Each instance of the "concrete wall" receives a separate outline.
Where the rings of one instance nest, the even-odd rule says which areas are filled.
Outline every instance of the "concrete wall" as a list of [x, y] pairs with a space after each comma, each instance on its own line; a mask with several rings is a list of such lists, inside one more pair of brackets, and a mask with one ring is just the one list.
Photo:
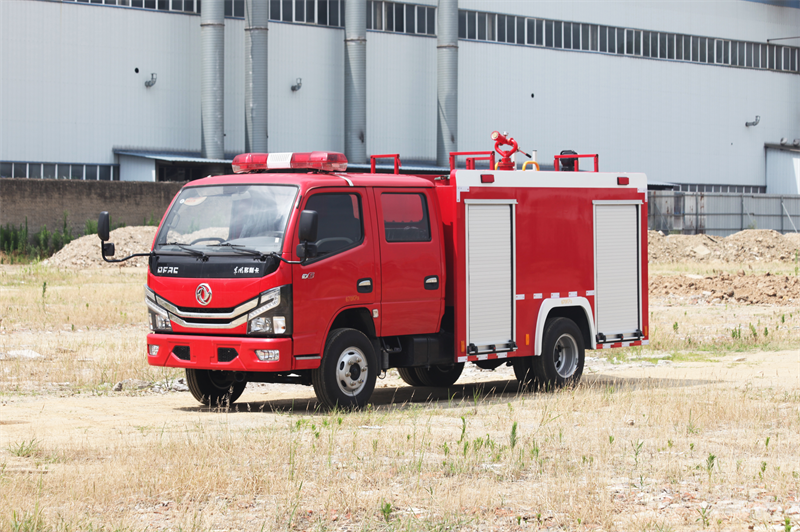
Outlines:
[[97, 220], [99, 213], [105, 210], [110, 212], [113, 224], [124, 223], [129, 226], [142, 225], [153, 219], [158, 223], [175, 195], [184, 183], [158, 183], [15, 179], [0, 179], [0, 225], [21, 225], [27, 220], [30, 235], [37, 232], [46, 225], [49, 231], [61, 230], [65, 211], [74, 237], [83, 235], [86, 220]]

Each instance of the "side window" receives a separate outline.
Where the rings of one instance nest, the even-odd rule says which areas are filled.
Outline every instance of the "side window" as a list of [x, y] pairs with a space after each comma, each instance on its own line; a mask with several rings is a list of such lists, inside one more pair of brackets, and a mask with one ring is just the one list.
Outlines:
[[431, 240], [430, 228], [426, 201], [424, 195], [416, 193], [412, 194], [384, 193], [380, 196], [384, 220], [385, 236], [387, 242], [425, 242]]
[[318, 255], [322, 257], [333, 254], [345, 248], [351, 247], [363, 240], [363, 224], [360, 197], [356, 194], [315, 194], [308, 199], [305, 209], [317, 211], [319, 227], [317, 237]]

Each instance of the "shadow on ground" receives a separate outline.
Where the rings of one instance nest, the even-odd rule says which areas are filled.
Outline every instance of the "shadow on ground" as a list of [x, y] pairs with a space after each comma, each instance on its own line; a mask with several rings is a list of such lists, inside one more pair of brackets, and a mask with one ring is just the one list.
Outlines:
[[[375, 389], [371, 399], [373, 410], [403, 409], [415, 404], [433, 404], [439, 408], [462, 407], [468, 404], [478, 404], [488, 401], [506, 401], [523, 395], [534, 398], [545, 398], [553, 392], [533, 390], [526, 386], [521, 386], [518, 381], [512, 379], [459, 384], [444, 388], [400, 386]], [[599, 374], [583, 377], [580, 387], [587, 390], [594, 390], [598, 393], [605, 393], [610, 387], [617, 391], [631, 391], [644, 389], [677, 388], [709, 384], [715, 381], [695, 379], [633, 378], [622, 378]], [[241, 402], [234, 403], [229, 409], [222, 407], [183, 407], [178, 410], [193, 412], [216, 412], [225, 411], [230, 413], [245, 412], [278, 412], [311, 414], [326, 413], [316, 398], [300, 397], [295, 399], [287, 398], [272, 400]]]

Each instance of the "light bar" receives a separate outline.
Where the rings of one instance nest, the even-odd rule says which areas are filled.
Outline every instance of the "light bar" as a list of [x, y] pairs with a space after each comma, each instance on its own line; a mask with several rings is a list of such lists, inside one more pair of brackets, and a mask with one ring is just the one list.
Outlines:
[[257, 171], [288, 169], [314, 169], [329, 172], [339, 172], [346, 171], [348, 162], [346, 157], [343, 153], [315, 151], [308, 153], [272, 153], [268, 154], [258, 153], [249, 153], [237, 155], [234, 159], [232, 165], [234, 173], [247, 173]]

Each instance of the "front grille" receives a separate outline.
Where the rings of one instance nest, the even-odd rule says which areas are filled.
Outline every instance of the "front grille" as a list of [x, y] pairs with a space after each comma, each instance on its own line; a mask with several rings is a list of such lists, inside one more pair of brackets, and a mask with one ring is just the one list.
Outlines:
[[190, 356], [190, 346], [175, 346], [171, 352], [178, 358], [182, 360], [189, 361], [191, 357]]
[[229, 362], [233, 360], [238, 356], [238, 352], [232, 348], [218, 348], [217, 352], [219, 357], [217, 357], [219, 362]]

